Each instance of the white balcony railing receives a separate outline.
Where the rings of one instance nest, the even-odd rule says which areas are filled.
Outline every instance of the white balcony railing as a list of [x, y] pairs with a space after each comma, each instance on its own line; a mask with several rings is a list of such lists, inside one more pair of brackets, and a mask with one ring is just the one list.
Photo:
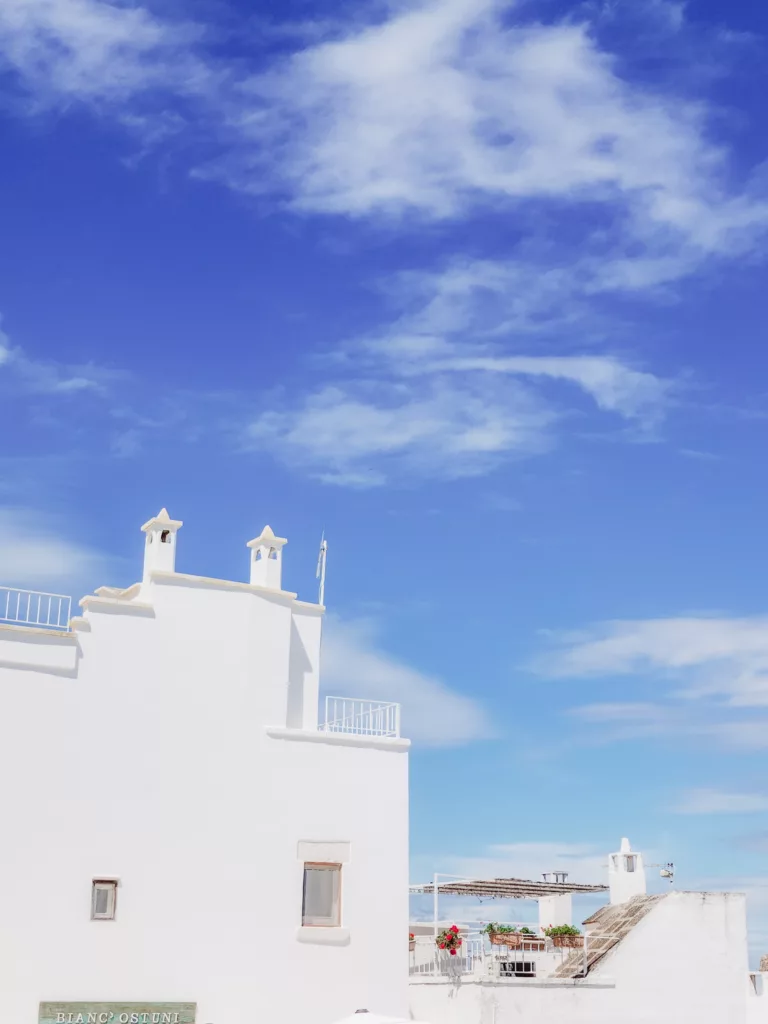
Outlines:
[[328, 732], [365, 736], [398, 738], [400, 734], [400, 705], [396, 703], [388, 703], [340, 697], [327, 696], [325, 706], [325, 720], [322, 730]]
[[69, 623], [72, 599], [68, 596], [24, 590], [0, 586], [0, 623], [34, 626], [65, 631], [69, 630]]

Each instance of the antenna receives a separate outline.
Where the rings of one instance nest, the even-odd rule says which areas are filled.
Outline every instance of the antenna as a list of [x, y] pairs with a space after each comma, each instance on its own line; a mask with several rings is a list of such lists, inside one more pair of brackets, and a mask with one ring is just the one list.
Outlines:
[[649, 867], [657, 867], [661, 869], [659, 873], [661, 878], [668, 880], [672, 885], [674, 881], [675, 867], [671, 861], [664, 864], [650, 864]]
[[674, 864], [670, 862], [661, 868], [660, 873], [660, 877], [669, 880], [671, 885], [674, 881]]
[[319, 581], [319, 596], [318, 603], [324, 606], [325, 585], [327, 550], [327, 542], [325, 538], [323, 530], [318, 558], [316, 573], [316, 577]]

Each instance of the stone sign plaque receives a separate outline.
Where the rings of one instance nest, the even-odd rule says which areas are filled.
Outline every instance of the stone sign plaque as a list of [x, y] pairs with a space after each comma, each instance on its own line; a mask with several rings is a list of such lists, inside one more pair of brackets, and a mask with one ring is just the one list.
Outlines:
[[39, 1024], [196, 1024], [196, 1003], [106, 1002], [41, 1002], [39, 1012]]

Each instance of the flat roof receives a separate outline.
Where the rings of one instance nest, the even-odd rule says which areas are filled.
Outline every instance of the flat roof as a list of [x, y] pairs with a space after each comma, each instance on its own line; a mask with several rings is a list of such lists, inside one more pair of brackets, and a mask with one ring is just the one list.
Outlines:
[[[488, 880], [463, 880], [437, 883], [437, 891], [439, 895], [452, 895], [473, 896], [489, 898], [537, 898], [545, 896], [579, 893], [600, 893], [608, 891], [607, 885], [584, 884], [572, 882], [556, 882], [538, 881], [512, 878], [497, 878]], [[411, 894], [432, 894], [434, 890], [434, 883], [410, 885], [409, 889]]]

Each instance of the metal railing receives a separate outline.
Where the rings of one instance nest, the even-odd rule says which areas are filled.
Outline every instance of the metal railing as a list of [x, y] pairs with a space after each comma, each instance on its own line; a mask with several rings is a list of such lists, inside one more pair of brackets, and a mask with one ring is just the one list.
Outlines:
[[473, 973], [475, 960], [470, 956], [455, 955], [455, 957], [441, 956], [436, 956], [430, 961], [412, 965], [409, 969], [409, 977], [456, 977]]
[[363, 736], [399, 738], [400, 734], [400, 705], [396, 703], [389, 703], [331, 696], [327, 696], [325, 704], [325, 721], [321, 729], [326, 732], [339, 733]]
[[0, 623], [34, 626], [65, 631], [69, 631], [69, 623], [71, 608], [71, 596], [23, 590], [0, 586]]
[[617, 942], [616, 934], [606, 935], [590, 933], [573, 937], [571, 946], [560, 946], [553, 938], [542, 935], [531, 935], [525, 946], [519, 948], [489, 945], [485, 934], [475, 932], [462, 934], [463, 942], [459, 955], [450, 958], [444, 951], [436, 952], [421, 961], [417, 955], [409, 966], [410, 977], [456, 977], [473, 975], [514, 982], [522, 978], [550, 978], [577, 979], [586, 977], [593, 962]]

